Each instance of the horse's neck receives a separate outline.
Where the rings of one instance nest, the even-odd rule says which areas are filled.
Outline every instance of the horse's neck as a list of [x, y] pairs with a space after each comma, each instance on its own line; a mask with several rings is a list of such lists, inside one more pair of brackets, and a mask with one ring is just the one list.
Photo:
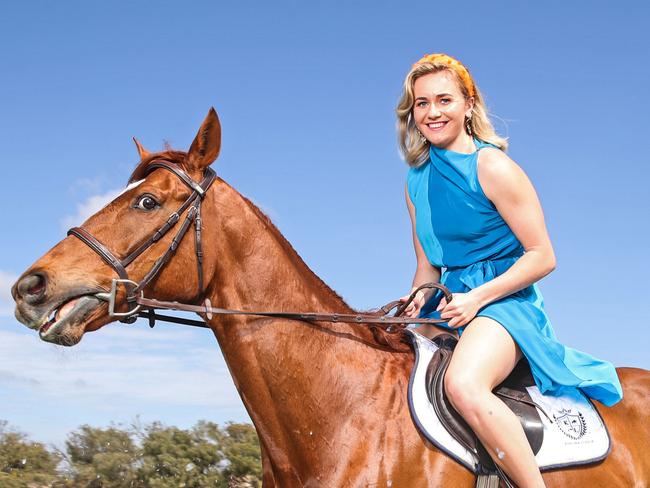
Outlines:
[[[352, 313], [352, 309], [308, 267], [283, 236], [260, 210], [224, 182], [220, 181], [216, 201], [206, 201], [214, 207], [211, 211], [222, 214], [219, 218], [222, 228], [210, 227], [211, 216], [204, 215], [205, 232], [209, 234], [207, 246], [217, 255], [213, 259], [214, 267], [208, 293], [213, 301], [224, 307], [231, 308], [283, 311], [308, 311]], [[349, 324], [324, 326], [336, 332], [347, 333], [371, 340], [372, 335]]]
[[[340, 425], [339, 415], [350, 416], [366, 408], [370, 397], [376, 397], [380, 382], [386, 381], [386, 370], [394, 355], [375, 344], [369, 331], [355, 324], [309, 324], [301, 321], [260, 318], [229, 317], [213, 319], [212, 324], [239, 391], [264, 443], [272, 443], [276, 453], [287, 453], [287, 449], [313, 448], [318, 443], [313, 436], [318, 432], [321, 440], [324, 430], [331, 441]], [[233, 194], [223, 196], [216, 203], [214, 211], [224, 212], [219, 220], [222, 228], [213, 230], [209, 238], [209, 247], [217, 254], [210, 293], [213, 304], [223, 307], [249, 310], [351, 312], [350, 308], [310, 270], [272, 224], [259, 211], [230, 188], [225, 188]], [[204, 216], [205, 231], [209, 232], [210, 217]]]

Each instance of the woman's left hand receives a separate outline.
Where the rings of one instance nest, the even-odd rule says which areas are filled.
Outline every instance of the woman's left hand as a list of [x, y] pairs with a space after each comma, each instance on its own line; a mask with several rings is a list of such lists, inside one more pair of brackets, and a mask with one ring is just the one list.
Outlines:
[[464, 293], [453, 293], [451, 302], [448, 303], [443, 296], [436, 310], [441, 312], [440, 316], [444, 319], [448, 319], [448, 326], [455, 328], [463, 326], [469, 323], [476, 315], [481, 305], [477, 298], [470, 292]]

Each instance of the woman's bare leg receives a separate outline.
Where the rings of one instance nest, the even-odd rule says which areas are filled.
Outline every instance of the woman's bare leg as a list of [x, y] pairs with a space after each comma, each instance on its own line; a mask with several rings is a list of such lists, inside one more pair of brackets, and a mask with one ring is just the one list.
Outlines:
[[445, 387], [449, 398], [456, 409], [473, 429], [486, 448], [493, 459], [512, 479], [517, 485], [523, 488], [545, 486], [533, 454], [520, 423], [514, 413], [497, 397], [492, 393], [492, 389], [502, 382], [514, 368], [521, 356], [521, 351], [507, 331], [498, 322], [486, 317], [476, 317], [469, 324], [463, 333], [455, 349], [445, 379]]

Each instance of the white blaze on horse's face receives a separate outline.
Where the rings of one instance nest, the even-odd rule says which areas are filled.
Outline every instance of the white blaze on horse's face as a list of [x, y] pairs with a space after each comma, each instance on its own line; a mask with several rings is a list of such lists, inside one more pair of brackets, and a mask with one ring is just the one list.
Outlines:
[[146, 179], [142, 179], [131, 183], [118, 194], [118, 197], [131, 190], [141, 185], [145, 180]]

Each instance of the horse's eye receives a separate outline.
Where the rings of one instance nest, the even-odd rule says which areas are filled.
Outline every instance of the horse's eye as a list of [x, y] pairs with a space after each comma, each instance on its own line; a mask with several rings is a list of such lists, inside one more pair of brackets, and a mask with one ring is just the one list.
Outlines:
[[139, 197], [135, 203], [134, 208], [141, 210], [147, 211], [151, 211], [159, 206], [158, 202], [150, 195], [146, 194]]

